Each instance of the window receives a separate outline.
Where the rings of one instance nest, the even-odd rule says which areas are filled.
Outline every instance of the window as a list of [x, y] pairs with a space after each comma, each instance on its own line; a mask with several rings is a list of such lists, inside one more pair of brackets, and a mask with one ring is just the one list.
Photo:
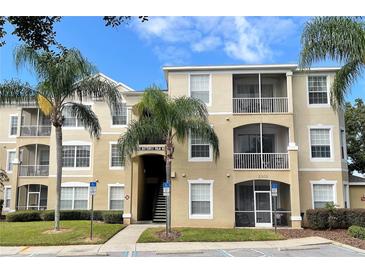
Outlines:
[[127, 123], [127, 110], [126, 103], [120, 103], [116, 109], [112, 111], [112, 125], [126, 125]]
[[7, 162], [6, 171], [10, 173], [12, 172], [14, 164], [14, 161], [16, 157], [16, 151], [14, 150], [8, 150], [7, 153]]
[[190, 218], [212, 218], [212, 181], [197, 180], [189, 183], [190, 191], [189, 190], [190, 199], [190, 203], [189, 212]]
[[118, 168], [122, 167], [122, 161], [121, 154], [119, 149], [118, 144], [114, 143], [112, 145], [111, 143], [110, 154], [110, 167], [113, 168]]
[[18, 116], [16, 115], [11, 115], [10, 118], [10, 124], [9, 135], [11, 136], [15, 136], [17, 135], [18, 125]]
[[62, 187], [61, 190], [61, 205], [60, 205], [62, 210], [84, 209], [88, 209], [89, 190], [87, 186], [82, 186], [84, 187]]
[[314, 208], [325, 208], [327, 203], [331, 202], [335, 203], [334, 194], [334, 184], [313, 184], [313, 204]]
[[[71, 108], [70, 106], [66, 106], [63, 110], [64, 121], [63, 126], [66, 127], [84, 127], [83, 123], [82, 123], [81, 119], [78, 119], [75, 114], [74, 116], [71, 112]], [[90, 108], [92, 107], [90, 106], [86, 106]]]
[[63, 160], [63, 167], [79, 168], [80, 167], [89, 167], [90, 165], [90, 145], [64, 145], [63, 148], [63, 156], [62, 154]]
[[4, 208], [10, 208], [11, 198], [12, 193], [11, 188], [12, 187], [9, 187], [5, 186], [4, 191]]
[[340, 131], [340, 136], [341, 152], [341, 157], [342, 159], [346, 159], [345, 150], [346, 139], [345, 135], [345, 131], [346, 130], [342, 129]]
[[122, 186], [114, 185], [110, 185], [109, 188], [109, 209], [112, 210], [123, 210], [124, 208], [124, 187]]
[[330, 133], [330, 129], [310, 129], [311, 154], [312, 159], [313, 158], [331, 158], [331, 146]]
[[190, 75], [190, 96], [194, 98], [200, 99], [202, 101], [207, 104], [210, 104], [210, 75]]
[[190, 156], [191, 160], [203, 160], [201, 161], [207, 160], [211, 160], [211, 148], [210, 144], [205, 141], [200, 137], [195, 134], [196, 133], [191, 132], [190, 137]]
[[308, 84], [309, 100], [309, 104], [328, 104], [328, 97], [327, 80], [327, 76], [308, 76]]

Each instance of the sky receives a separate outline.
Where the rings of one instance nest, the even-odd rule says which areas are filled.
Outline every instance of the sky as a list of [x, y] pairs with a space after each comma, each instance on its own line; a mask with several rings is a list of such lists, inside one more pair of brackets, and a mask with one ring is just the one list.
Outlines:
[[[116, 28], [106, 27], [101, 17], [82, 17], [65, 17], [55, 25], [57, 41], [67, 47], [79, 49], [88, 60], [96, 66], [99, 71], [119, 82], [122, 82], [136, 90], [142, 90], [154, 83], [165, 90], [166, 84], [162, 70], [162, 66], [199, 65], [261, 64], [288, 63], [298, 63], [300, 48], [300, 38], [305, 22], [310, 18], [304, 17], [160, 17], [149, 17], [149, 21], [142, 23], [137, 20], [133, 20], [127, 25], [123, 25]], [[16, 78], [35, 84], [36, 80], [32, 74], [24, 69], [17, 71], [14, 64], [13, 55], [14, 48], [20, 43], [16, 37], [8, 34], [12, 31], [11, 26], [7, 25], [6, 45], [0, 48], [0, 81]], [[356, 98], [365, 98], [365, 75], [351, 89], [351, 94], [346, 98], [351, 102]], [[315, 65], [320, 66], [332, 66], [337, 64], [329, 60]]]

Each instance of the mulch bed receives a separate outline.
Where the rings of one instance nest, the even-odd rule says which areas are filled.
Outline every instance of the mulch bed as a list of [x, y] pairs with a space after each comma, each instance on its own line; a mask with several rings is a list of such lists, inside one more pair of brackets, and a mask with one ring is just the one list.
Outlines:
[[363, 249], [365, 250], [365, 240], [363, 240], [351, 237], [348, 233], [346, 229], [324, 230], [301, 229], [281, 229], [277, 231], [282, 234], [284, 237], [289, 238], [298, 238], [316, 236], [322, 237], [327, 239], [336, 241], [345, 244], [358, 248]]
[[177, 238], [181, 236], [181, 233], [177, 231], [173, 230], [169, 233], [169, 235], [167, 236], [165, 231], [161, 231], [156, 233], [155, 235], [162, 240], [167, 241], [175, 240]]

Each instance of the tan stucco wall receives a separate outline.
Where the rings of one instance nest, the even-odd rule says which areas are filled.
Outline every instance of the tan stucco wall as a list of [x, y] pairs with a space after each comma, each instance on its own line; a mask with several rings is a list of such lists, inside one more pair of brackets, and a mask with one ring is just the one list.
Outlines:
[[358, 186], [350, 185], [349, 191], [350, 189], [350, 204], [351, 208], [365, 208], [365, 201], [361, 201], [361, 197], [365, 197], [365, 185]]

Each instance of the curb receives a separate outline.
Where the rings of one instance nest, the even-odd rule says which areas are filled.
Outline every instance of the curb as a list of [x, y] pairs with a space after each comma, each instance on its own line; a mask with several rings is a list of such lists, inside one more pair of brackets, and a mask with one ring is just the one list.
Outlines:
[[335, 241], [331, 241], [332, 243], [333, 244], [340, 247], [349, 249], [362, 254], [365, 256], [365, 250], [345, 244]]

